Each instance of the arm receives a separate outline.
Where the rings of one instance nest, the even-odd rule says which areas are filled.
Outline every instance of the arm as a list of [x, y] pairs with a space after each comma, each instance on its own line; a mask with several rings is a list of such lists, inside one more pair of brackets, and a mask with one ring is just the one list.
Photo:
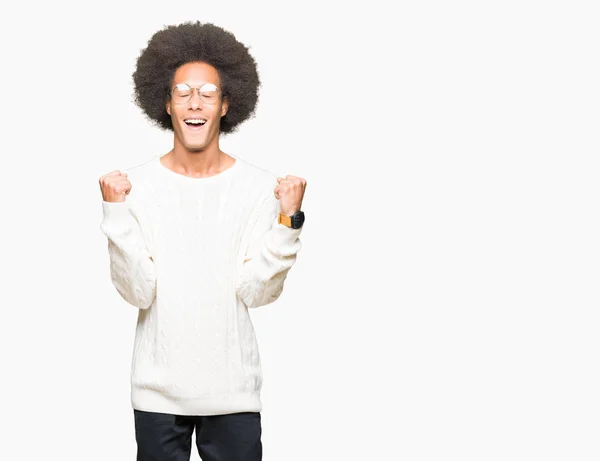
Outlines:
[[156, 295], [156, 274], [154, 262], [146, 246], [144, 238], [135, 215], [131, 211], [127, 202], [111, 202], [103, 201], [103, 220], [100, 226], [101, 230], [108, 238], [108, 248], [110, 260], [110, 271], [112, 282], [123, 299], [132, 305], [141, 309], [146, 309], [150, 307]]
[[238, 266], [238, 277], [236, 283], [236, 291], [238, 295], [249, 308], [258, 307], [271, 303], [278, 299], [283, 290], [284, 282], [289, 271], [295, 262], [297, 254], [302, 246], [299, 236], [302, 229], [293, 229], [277, 222], [280, 207], [279, 202], [272, 193], [261, 205], [258, 215], [252, 226], [250, 240], [242, 262]]

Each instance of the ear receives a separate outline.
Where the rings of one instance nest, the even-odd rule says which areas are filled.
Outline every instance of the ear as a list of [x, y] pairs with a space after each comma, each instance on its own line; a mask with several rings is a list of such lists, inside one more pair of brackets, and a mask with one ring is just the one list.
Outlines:
[[169, 100], [167, 100], [166, 105], [166, 110], [169, 115], [171, 115], [171, 101]]
[[227, 98], [224, 98], [223, 100], [221, 112], [221, 117], [225, 116], [228, 110], [228, 102]]

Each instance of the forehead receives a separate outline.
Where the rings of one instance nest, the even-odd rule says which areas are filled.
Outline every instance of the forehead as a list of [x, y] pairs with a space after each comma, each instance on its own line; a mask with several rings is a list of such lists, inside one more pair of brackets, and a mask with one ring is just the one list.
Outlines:
[[204, 83], [213, 83], [218, 87], [220, 83], [218, 72], [215, 67], [203, 62], [190, 62], [192, 63], [187, 63], [179, 67], [174, 74], [173, 83], [175, 85], [182, 83], [186, 83], [191, 86], [198, 86]]

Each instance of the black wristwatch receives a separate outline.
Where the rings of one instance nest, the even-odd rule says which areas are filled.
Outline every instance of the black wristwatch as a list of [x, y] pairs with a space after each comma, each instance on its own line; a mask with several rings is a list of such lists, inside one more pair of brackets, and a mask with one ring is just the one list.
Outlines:
[[305, 220], [305, 216], [303, 211], [297, 210], [293, 215], [289, 216], [285, 215], [286, 214], [279, 213], [278, 218], [278, 223], [282, 224], [293, 229], [297, 229], [301, 228]]

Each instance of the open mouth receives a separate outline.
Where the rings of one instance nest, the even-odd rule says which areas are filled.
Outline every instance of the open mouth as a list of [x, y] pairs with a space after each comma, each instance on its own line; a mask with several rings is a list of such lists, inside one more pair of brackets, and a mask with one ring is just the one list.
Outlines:
[[208, 122], [204, 119], [198, 118], [188, 118], [190, 119], [185, 119], [184, 122], [188, 127], [190, 130], [197, 131], [202, 129], [202, 127]]

